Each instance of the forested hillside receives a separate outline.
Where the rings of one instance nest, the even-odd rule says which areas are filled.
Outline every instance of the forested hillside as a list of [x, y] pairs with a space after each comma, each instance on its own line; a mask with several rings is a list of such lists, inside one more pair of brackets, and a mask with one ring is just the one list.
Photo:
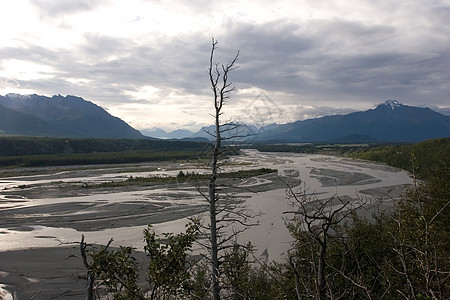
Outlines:
[[450, 161], [450, 138], [441, 138], [439, 139], [433, 139], [411, 145], [387, 145], [369, 149], [367, 150], [360, 150], [350, 154], [351, 157], [375, 161], [383, 162], [392, 166], [404, 169], [414, 174], [419, 178], [429, 178], [434, 171], [445, 166], [449, 167]]

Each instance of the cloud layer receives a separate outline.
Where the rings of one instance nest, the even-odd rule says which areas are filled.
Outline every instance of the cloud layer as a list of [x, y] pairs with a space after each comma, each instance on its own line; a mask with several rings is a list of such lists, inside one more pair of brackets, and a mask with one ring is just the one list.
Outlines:
[[333, 113], [342, 113], [369, 108], [388, 99], [396, 99], [405, 104], [431, 107], [448, 112], [450, 89], [450, 45], [448, 41], [450, 26], [446, 16], [450, 15], [450, 4], [446, 1], [357, 1], [315, 1], [313, 6], [309, 1], [264, 1], [253, 2], [233, 1], [225, 3], [210, 1], [126, 1], [97, 1], [75, 0], [67, 1], [32, 0], [0, 4], [2, 28], [0, 35], [0, 93], [73, 94], [95, 102], [139, 129], [157, 126], [169, 129], [184, 127], [194, 129], [208, 123], [211, 106], [207, 69], [212, 36], [218, 39], [217, 61], [226, 63], [240, 49], [239, 68], [230, 75], [237, 89], [227, 107], [228, 117], [245, 121], [257, 120], [254, 114], [261, 106], [271, 117], [264, 116], [265, 123], [290, 121]]

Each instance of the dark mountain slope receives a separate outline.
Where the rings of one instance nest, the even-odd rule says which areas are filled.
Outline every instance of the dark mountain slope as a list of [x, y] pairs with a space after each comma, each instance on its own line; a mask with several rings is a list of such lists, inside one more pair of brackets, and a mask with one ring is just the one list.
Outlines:
[[[13, 94], [9, 94], [4, 97], [0, 96], [0, 104], [9, 109], [15, 111], [17, 117], [11, 120], [2, 122], [0, 129], [5, 134], [76, 137], [130, 138], [145, 138], [142, 134], [117, 117], [112, 116], [102, 108], [89, 101], [73, 96], [68, 96], [64, 97], [60, 95], [51, 97], [52, 98], [36, 95], [29, 95], [25, 96]], [[41, 127], [35, 128], [35, 124], [39, 119], [42, 124]], [[17, 118], [20, 122], [20, 126], [18, 126]], [[43, 125], [47, 123], [47, 127]]]
[[450, 116], [446, 116], [436, 112], [428, 108], [422, 108], [403, 105], [393, 100], [389, 100], [384, 103], [379, 105], [374, 109], [342, 115], [329, 116], [280, 125], [270, 130], [263, 132], [258, 138], [258, 140], [271, 140], [295, 142], [340, 142], [350, 138], [354, 142], [358, 141], [365, 142], [369, 141], [388, 142], [415, 142], [433, 138], [444, 137], [450, 136]]
[[57, 130], [48, 123], [30, 114], [26, 113], [19, 112], [13, 109], [0, 105], [0, 134], [19, 135], [57, 135]]

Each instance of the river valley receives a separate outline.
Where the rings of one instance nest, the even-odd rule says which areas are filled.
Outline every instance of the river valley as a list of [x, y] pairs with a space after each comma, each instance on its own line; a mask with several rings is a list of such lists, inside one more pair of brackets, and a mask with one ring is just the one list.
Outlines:
[[[188, 216], [201, 215], [207, 210], [206, 202], [198, 192], [194, 181], [146, 186], [89, 187], [94, 184], [119, 182], [131, 177], [174, 176], [181, 170], [186, 174], [207, 173], [208, 169], [195, 162], [185, 163], [164, 162], [134, 165], [95, 166], [62, 169], [56, 168], [51, 172], [21, 176], [0, 177], [0, 284], [17, 295], [19, 299], [28, 299], [37, 293], [40, 299], [60, 298], [69, 299], [79, 299], [83, 294], [85, 282], [80, 276], [84, 271], [77, 244], [83, 234], [88, 243], [105, 244], [113, 237], [112, 246], [132, 246], [142, 250], [143, 242], [143, 229], [152, 224], [156, 233], [171, 232], [176, 233], [184, 231]], [[364, 202], [368, 216], [373, 211], [391, 208], [394, 200], [413, 182], [409, 173], [382, 164], [333, 156], [284, 153], [265, 153], [254, 150], [245, 150], [238, 156], [229, 157], [223, 172], [263, 168], [277, 169], [277, 173], [242, 179], [238, 182], [234, 191], [235, 196], [243, 200], [243, 207], [254, 215], [259, 225], [248, 229], [239, 236], [240, 242], [250, 242], [257, 247], [257, 255], [264, 260], [283, 261], [283, 255], [290, 247], [291, 238], [285, 224], [295, 210], [287, 197], [285, 183], [299, 184], [296, 189], [302, 188], [319, 199], [337, 196]]]

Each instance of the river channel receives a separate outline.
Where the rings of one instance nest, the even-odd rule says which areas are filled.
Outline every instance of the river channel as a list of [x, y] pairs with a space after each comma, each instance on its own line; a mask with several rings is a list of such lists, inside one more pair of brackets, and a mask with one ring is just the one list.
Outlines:
[[[186, 173], [193, 172], [203, 173], [209, 171], [194, 164], [163, 164], [158, 165], [120, 166], [113, 168], [80, 169], [64, 171], [56, 170], [52, 174], [0, 178], [0, 251], [5, 251], [35, 247], [52, 247], [80, 240], [82, 233], [90, 241], [104, 244], [112, 237], [116, 245], [129, 245], [137, 247], [142, 246], [142, 230], [150, 223], [154, 225], [157, 232], [179, 232], [183, 230], [188, 216], [205, 211], [205, 202], [194, 185], [165, 185], [148, 188], [75, 189], [69, 186], [125, 180], [131, 176], [174, 176], [181, 170]], [[388, 204], [413, 182], [408, 173], [382, 164], [333, 156], [277, 153], [264, 153], [253, 150], [245, 150], [241, 155], [230, 158], [225, 171], [266, 167], [279, 170], [277, 176], [267, 176], [244, 180], [237, 185], [242, 189], [235, 195], [245, 199], [245, 207], [256, 215], [260, 225], [245, 232], [241, 238], [247, 239], [272, 258], [278, 257], [289, 248], [290, 237], [284, 225], [289, 216], [285, 212], [294, 210], [286, 196], [286, 186], [277, 178], [300, 179], [304, 189], [322, 199], [336, 195], [364, 199], [370, 204]]]

